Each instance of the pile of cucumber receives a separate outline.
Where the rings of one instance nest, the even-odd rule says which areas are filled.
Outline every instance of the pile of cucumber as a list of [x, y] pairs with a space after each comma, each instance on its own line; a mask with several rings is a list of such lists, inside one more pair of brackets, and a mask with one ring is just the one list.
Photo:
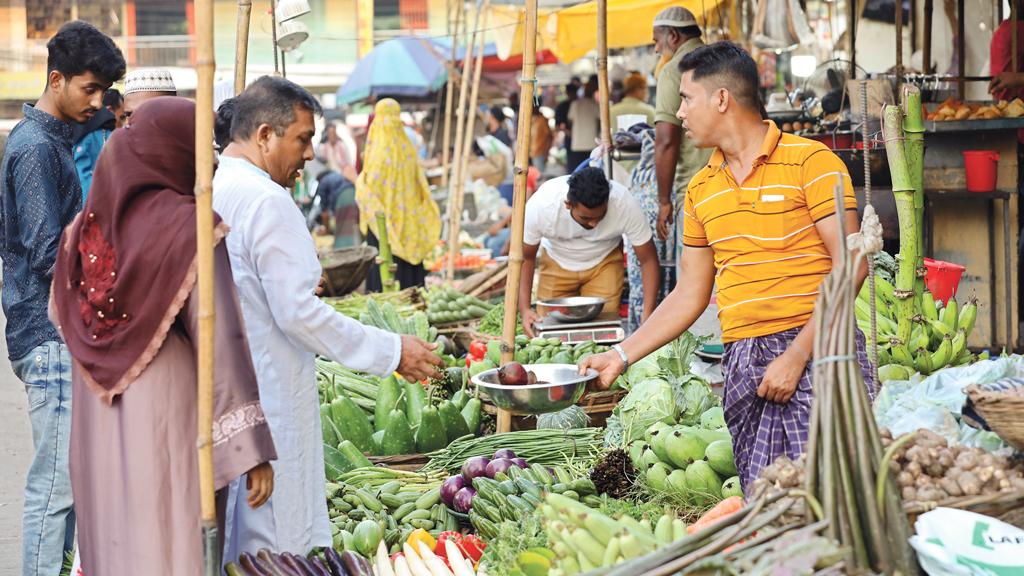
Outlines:
[[457, 438], [478, 435], [482, 416], [482, 403], [479, 397], [470, 395], [465, 388], [458, 389], [450, 399], [438, 400], [423, 384], [406, 382], [394, 376], [379, 380], [372, 417], [342, 390], [332, 400], [321, 405], [321, 419], [327, 477], [331, 479], [354, 468], [370, 465], [364, 455], [389, 456], [431, 452], [442, 449]]
[[458, 521], [440, 501], [440, 476], [376, 468], [365, 468], [352, 471], [341, 477], [338, 483], [327, 483], [327, 500], [334, 548], [339, 551], [347, 550], [371, 557], [382, 541], [391, 553], [402, 551], [402, 545], [414, 530], [421, 529], [436, 535], [445, 530], [459, 530]]
[[448, 285], [428, 291], [425, 296], [427, 303], [427, 319], [431, 325], [435, 325], [474, 320], [484, 317], [494, 306], [473, 296], [464, 294]]

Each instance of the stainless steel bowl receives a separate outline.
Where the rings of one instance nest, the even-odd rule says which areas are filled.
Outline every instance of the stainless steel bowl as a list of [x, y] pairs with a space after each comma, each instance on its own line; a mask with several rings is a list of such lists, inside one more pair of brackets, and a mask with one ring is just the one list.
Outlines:
[[594, 297], [576, 296], [539, 301], [537, 305], [544, 309], [547, 315], [560, 322], [585, 322], [595, 319], [601, 312], [605, 305], [605, 299]]
[[558, 411], [578, 402], [586, 390], [587, 384], [597, 378], [598, 373], [592, 369], [584, 376], [579, 376], [577, 366], [569, 364], [536, 364], [523, 366], [535, 374], [538, 380], [548, 383], [517, 386], [501, 385], [498, 380], [498, 369], [493, 369], [482, 372], [472, 378], [472, 382], [484, 392], [495, 406], [520, 414], [540, 414]]

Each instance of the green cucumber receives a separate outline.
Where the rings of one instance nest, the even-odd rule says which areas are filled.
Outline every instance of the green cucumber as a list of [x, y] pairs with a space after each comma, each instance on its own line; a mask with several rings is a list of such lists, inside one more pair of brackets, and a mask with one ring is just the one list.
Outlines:
[[376, 397], [374, 414], [375, 418], [374, 424], [377, 431], [386, 429], [387, 418], [391, 411], [398, 407], [401, 400], [403, 390], [401, 385], [393, 375], [381, 380]]
[[408, 425], [415, 428], [419, 426], [421, 421], [422, 411], [426, 403], [426, 392], [423, 386], [416, 382], [406, 382], [404, 386], [405, 388], [405, 406], [404, 406], [406, 421]]
[[421, 510], [429, 510], [440, 502], [441, 495], [440, 494], [440, 488], [438, 487], [425, 492], [422, 496], [419, 497], [415, 503], [416, 507]]
[[381, 442], [381, 455], [388, 456], [410, 454], [415, 451], [415, 442], [412, 431], [407, 420], [405, 413], [398, 409], [394, 409], [390, 414], [388, 418], [388, 425], [384, 432]]
[[470, 434], [466, 421], [459, 411], [451, 401], [445, 400], [439, 406], [440, 417], [446, 434], [447, 441], [449, 444], [457, 439]]
[[402, 523], [406, 516], [417, 509], [415, 503], [411, 502], [406, 503], [398, 507], [392, 515], [396, 522]]
[[347, 395], [343, 394], [331, 401], [331, 413], [332, 419], [342, 438], [352, 442], [361, 452], [370, 452], [373, 447], [372, 439], [373, 429], [365, 412], [360, 408]]
[[338, 450], [346, 459], [354, 469], [359, 468], [370, 467], [373, 465], [366, 456], [357, 448], [353, 442], [344, 439], [338, 446]]
[[447, 438], [446, 429], [444, 425], [438, 409], [432, 405], [428, 405], [423, 408], [421, 416], [421, 422], [415, 433], [415, 440], [416, 450], [420, 453], [428, 453], [445, 448], [449, 443]]

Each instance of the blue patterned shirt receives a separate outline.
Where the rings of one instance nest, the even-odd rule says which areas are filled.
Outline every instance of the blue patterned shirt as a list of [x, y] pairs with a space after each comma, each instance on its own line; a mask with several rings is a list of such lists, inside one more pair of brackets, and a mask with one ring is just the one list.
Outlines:
[[54, 265], [62, 232], [81, 208], [82, 194], [72, 155], [72, 126], [27, 104], [23, 108], [24, 118], [10, 133], [0, 168], [0, 257], [3, 263], [2, 305], [7, 319], [6, 334], [10, 360], [17, 360], [27, 355], [37, 346], [48, 341], [59, 341], [60, 337], [48, 318], [48, 303]]

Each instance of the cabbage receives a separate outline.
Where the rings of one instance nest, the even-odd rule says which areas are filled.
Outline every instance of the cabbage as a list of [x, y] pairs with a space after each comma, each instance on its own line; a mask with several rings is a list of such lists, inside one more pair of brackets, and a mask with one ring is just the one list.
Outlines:
[[555, 429], [566, 430], [580, 428], [586, 428], [589, 424], [590, 418], [582, 408], [576, 405], [571, 405], [565, 409], [557, 412], [542, 414], [537, 416], [537, 429]]
[[676, 383], [674, 398], [679, 407], [679, 423], [688, 426], [694, 426], [699, 425], [701, 416], [705, 411], [720, 404], [720, 400], [713, 392], [709, 384], [698, 376], [692, 375], [686, 378], [679, 379]]
[[670, 343], [630, 365], [625, 374], [625, 379], [630, 389], [641, 381], [650, 378], [658, 377], [661, 373], [662, 368], [659, 364], [659, 359], [666, 355], [670, 349], [672, 343]]
[[634, 440], [642, 438], [647, 429], [653, 424], [659, 421], [674, 423], [678, 415], [677, 407], [673, 392], [672, 387], [666, 380], [655, 377], [642, 380], [634, 385], [631, 390], [620, 402], [613, 412], [621, 423], [623, 445], [627, 445]]

